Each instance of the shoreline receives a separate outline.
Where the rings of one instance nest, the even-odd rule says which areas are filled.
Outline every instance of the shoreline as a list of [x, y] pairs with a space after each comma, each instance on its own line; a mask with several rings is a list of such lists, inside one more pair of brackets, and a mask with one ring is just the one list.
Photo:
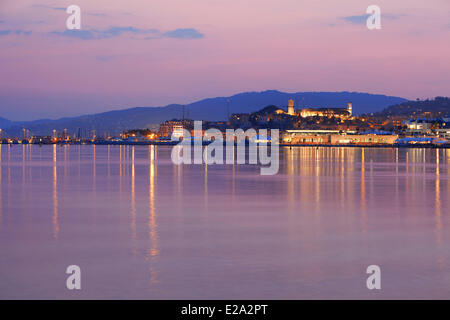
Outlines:
[[[336, 147], [340, 148], [344, 147], [359, 148], [412, 148], [435, 149], [450, 149], [450, 144], [439, 145], [429, 144], [292, 144], [280, 143], [279, 146], [282, 147], [321, 147], [331, 148]], [[174, 142], [170, 141], [165, 142], [155, 141], [126, 142], [112, 142], [103, 141], [101, 142], [73, 143], [1, 143], [0, 145], [7, 145], [11, 147], [14, 145], [40, 145], [38, 146], [47, 145], [56, 145], [60, 146], [69, 145], [121, 145], [144, 146], [148, 145], [167, 146], [174, 146], [179, 144], [179, 141]], [[201, 146], [207, 146], [212, 142], [203, 142]], [[248, 147], [248, 142], [244, 144]], [[233, 146], [237, 146], [236, 142]], [[270, 146], [269, 142], [266, 146]]]

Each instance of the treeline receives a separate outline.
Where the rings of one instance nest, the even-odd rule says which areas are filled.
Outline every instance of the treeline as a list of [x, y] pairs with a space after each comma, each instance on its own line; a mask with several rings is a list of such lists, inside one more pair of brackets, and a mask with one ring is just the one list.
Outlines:
[[375, 116], [414, 116], [418, 117], [422, 116], [427, 117], [450, 117], [450, 97], [436, 97], [435, 99], [429, 100], [422, 100], [410, 101], [395, 105], [389, 107], [381, 111], [376, 113]]

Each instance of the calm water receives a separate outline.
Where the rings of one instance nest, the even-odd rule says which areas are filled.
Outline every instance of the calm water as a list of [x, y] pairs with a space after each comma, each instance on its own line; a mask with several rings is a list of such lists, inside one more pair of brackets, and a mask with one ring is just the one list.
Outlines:
[[[411, 149], [313, 148], [281, 148], [280, 173], [275, 176], [261, 176], [256, 165], [173, 165], [170, 158], [171, 147], [139, 146], [2, 146], [1, 150], [0, 241], [0, 298], [111, 298], [190, 299], [409, 298], [450, 298], [450, 259], [449, 178], [450, 150]], [[80, 265], [82, 273], [82, 291], [68, 291], [65, 286], [67, 265]], [[366, 267], [372, 264], [380, 265], [382, 273], [382, 290], [376, 292], [366, 289]]]

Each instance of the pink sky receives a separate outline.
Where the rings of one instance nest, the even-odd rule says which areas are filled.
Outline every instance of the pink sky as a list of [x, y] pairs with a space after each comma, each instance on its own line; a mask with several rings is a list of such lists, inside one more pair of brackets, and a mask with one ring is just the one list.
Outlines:
[[[272, 89], [290, 92], [305, 91], [355, 91], [393, 95], [413, 99], [450, 94], [450, 0], [428, 0], [424, 6], [424, 0], [320, 0], [129, 0], [125, 1], [95, 0], [48, 1], [44, 0], [1, 0], [0, 5], [0, 116], [15, 120], [53, 118], [139, 106], [156, 106], [171, 103], [187, 103], [207, 97], [232, 95], [239, 92]], [[83, 39], [58, 35], [52, 32], [64, 32], [67, 15], [63, 9], [72, 4], [80, 5], [82, 12], [82, 30], [94, 34], [96, 39]], [[352, 22], [344, 18], [364, 15], [367, 7], [373, 4], [380, 6], [382, 11], [382, 30], [369, 31], [363, 23]], [[125, 32], [105, 38], [105, 31], [132, 26], [136, 32]], [[189, 29], [185, 38], [179, 38], [179, 29]]]

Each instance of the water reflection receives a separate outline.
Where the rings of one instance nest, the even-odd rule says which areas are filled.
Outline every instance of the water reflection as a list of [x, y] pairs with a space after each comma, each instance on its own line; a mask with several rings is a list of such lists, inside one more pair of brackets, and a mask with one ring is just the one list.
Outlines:
[[[67, 145], [64, 145], [64, 177], [67, 177], [68, 163], [68, 151], [69, 145], [65, 144]], [[95, 155], [94, 158], [95, 160]]]
[[204, 212], [207, 212], [208, 204], [208, 165], [205, 161], [204, 168], [204, 207], [206, 211]]
[[3, 174], [2, 176], [3, 171], [2, 154], [3, 146], [0, 142], [0, 229], [1, 231], [3, 220], [3, 179]]
[[153, 257], [159, 254], [158, 244], [157, 231], [155, 201], [155, 181], [157, 173], [156, 158], [156, 147], [152, 144], [149, 148], [149, 210], [149, 219], [148, 223], [149, 231], [149, 237], [151, 246], [149, 251], [149, 255]]
[[439, 149], [436, 149], [436, 167], [435, 190], [435, 206], [436, 228], [436, 233], [438, 249], [438, 258], [437, 262], [439, 267], [442, 269], [444, 268], [444, 263], [442, 253], [441, 255], [443, 242], [442, 237], [442, 228], [443, 228], [442, 224], [441, 201], [440, 176], [440, 168]]
[[111, 175], [110, 171], [111, 161], [110, 151], [111, 153], [111, 145], [108, 145], [107, 148], [107, 176], [109, 179]]
[[25, 161], [26, 151], [25, 153], [26, 149], [26, 145], [22, 145], [22, 183], [24, 187], [25, 183]]
[[[2, 267], [10, 273], [17, 269], [17, 251], [28, 250], [30, 258], [35, 254], [36, 268], [41, 272], [48, 266], [40, 261], [54, 261], [59, 265], [76, 261], [116, 266], [128, 276], [113, 280], [137, 298], [185, 297], [190, 294], [202, 299], [201, 288], [226, 298], [244, 288], [242, 299], [252, 294], [269, 298], [290, 297], [339, 297], [348, 284], [361, 279], [360, 264], [382, 262], [389, 277], [405, 274], [417, 278], [408, 286], [429, 287], [431, 279], [445, 279], [450, 276], [447, 265], [450, 258], [448, 202], [450, 189], [448, 171], [450, 150], [346, 148], [281, 148], [280, 174], [262, 178], [254, 167], [237, 165], [173, 165], [170, 156], [170, 147], [142, 146], [44, 146], [37, 151], [36, 146], [0, 146], [0, 230], [2, 259], [6, 261]], [[98, 272], [93, 279], [92, 294], [99, 298], [103, 292], [94, 285], [108, 282], [113, 275]], [[25, 286], [30, 278], [36, 279], [39, 272], [30, 268], [15, 278]], [[350, 292], [356, 297], [366, 292], [364, 287]], [[56, 287], [42, 285], [43, 290], [58, 292]], [[414, 290], [402, 291], [406, 297]], [[35, 239], [39, 245], [30, 245]]]
[[59, 226], [58, 205], [58, 186], [57, 165], [57, 154], [56, 145], [53, 145], [53, 216], [52, 220], [53, 226], [53, 235], [55, 239], [58, 239], [59, 230]]
[[153, 265], [156, 260], [156, 258], [159, 254], [159, 250], [157, 228], [156, 216], [155, 199], [155, 182], [157, 173], [156, 158], [157, 153], [156, 150], [157, 146], [151, 145], [149, 148], [149, 212], [148, 227], [150, 247], [149, 248], [147, 257], [150, 259], [150, 285], [154, 284], [158, 282], [158, 273]]
[[137, 252], [137, 243], [136, 222], [136, 213], [135, 192], [135, 148], [136, 147], [132, 146], [131, 153], [131, 229], [132, 249], [132, 253], [136, 258]]
[[365, 234], [367, 231], [367, 223], [366, 202], [366, 184], [365, 153], [365, 148], [362, 148], [361, 161], [361, 184], [360, 188], [361, 196], [360, 201], [361, 217], [362, 229]]

